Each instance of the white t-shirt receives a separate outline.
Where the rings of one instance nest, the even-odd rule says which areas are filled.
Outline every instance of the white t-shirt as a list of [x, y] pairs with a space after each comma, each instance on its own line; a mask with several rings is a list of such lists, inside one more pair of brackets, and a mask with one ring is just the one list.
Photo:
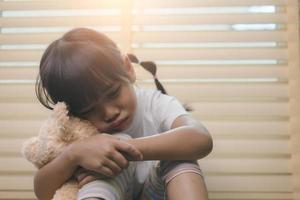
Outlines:
[[[143, 89], [138, 87], [134, 87], [137, 99], [137, 106], [132, 124], [126, 130], [122, 131], [134, 138], [149, 136], [161, 133], [170, 130], [172, 124], [177, 117], [188, 114], [180, 102], [174, 97], [162, 94], [160, 91], [152, 89]], [[135, 191], [139, 191], [149, 174], [150, 170], [153, 166], [156, 161], [139, 161], [137, 165], [135, 173]]]
[[123, 132], [129, 135], [133, 138], [135, 138], [153, 135], [170, 130], [173, 122], [178, 116], [184, 115], [188, 114], [180, 102], [174, 97], [162, 94], [160, 91], [152, 89], [144, 89], [134, 86], [137, 99], [137, 106], [132, 124], [125, 130]]
[[[161, 133], [171, 129], [171, 126], [174, 120], [179, 116], [188, 114], [186, 111], [176, 98], [161, 93], [160, 91], [152, 89], [142, 89], [134, 86], [134, 88], [137, 100], [137, 106], [132, 123], [126, 130], [121, 133], [125, 133], [124, 137], [129, 135], [134, 138], [149, 136]], [[129, 196], [137, 197], [141, 191], [145, 181], [154, 165], [157, 161], [140, 161], [131, 163], [133, 168], [127, 168], [122, 174], [117, 177], [117, 182], [124, 183], [132, 183], [127, 185], [120, 184], [126, 188], [126, 195], [130, 194]], [[82, 199], [93, 196], [98, 197], [102, 197], [101, 195], [97, 195], [97, 191], [102, 194], [101, 191], [110, 196], [110, 193], [105, 193], [108, 191], [114, 191], [114, 189], [107, 189], [112, 187], [111, 185], [105, 181], [98, 180], [87, 184], [79, 192], [78, 199]], [[134, 167], [134, 175], [130, 172]], [[120, 195], [118, 192], [114, 192], [115, 195]], [[119, 200], [119, 197], [115, 198]]]

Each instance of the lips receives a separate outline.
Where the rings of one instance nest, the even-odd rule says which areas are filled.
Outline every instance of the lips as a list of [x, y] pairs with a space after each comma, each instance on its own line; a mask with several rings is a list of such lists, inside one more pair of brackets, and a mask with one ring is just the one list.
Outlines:
[[121, 125], [123, 125], [126, 120], [127, 122], [128, 117], [126, 117], [126, 118], [119, 120], [113, 123], [110, 127], [110, 129], [118, 129], [119, 128], [123, 126]]

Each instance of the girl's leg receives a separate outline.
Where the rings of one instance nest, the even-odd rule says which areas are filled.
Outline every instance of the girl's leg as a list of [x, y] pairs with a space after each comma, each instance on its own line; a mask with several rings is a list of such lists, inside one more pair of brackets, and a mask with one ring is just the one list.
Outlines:
[[202, 172], [198, 165], [196, 161], [160, 161], [159, 164], [154, 167], [145, 183], [144, 189], [141, 196], [138, 200], [175, 200], [179, 199], [198, 200], [207, 200], [208, 198], [207, 191], [204, 180]]
[[136, 162], [130, 162], [128, 168], [123, 170], [119, 175], [113, 178], [110, 178], [98, 180], [93, 181], [86, 184], [81, 188], [80, 188], [78, 193], [77, 200], [112, 200], [127, 199], [131, 199], [132, 193], [131, 187], [133, 180], [134, 175], [136, 166]]
[[167, 185], [167, 190], [168, 200], [180, 200], [184, 199], [195, 200], [207, 200], [208, 198], [207, 188], [203, 179], [199, 174], [195, 173], [182, 173], [177, 176], [170, 181]]
[[161, 161], [161, 174], [165, 184], [168, 200], [186, 199], [193, 200], [208, 200], [208, 194], [204, 179], [203, 173], [199, 167], [197, 161]]

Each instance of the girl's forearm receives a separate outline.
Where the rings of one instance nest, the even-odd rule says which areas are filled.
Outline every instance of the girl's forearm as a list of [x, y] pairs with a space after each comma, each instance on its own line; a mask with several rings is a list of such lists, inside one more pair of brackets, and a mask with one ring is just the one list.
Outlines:
[[34, 190], [37, 197], [39, 199], [45, 200], [52, 199], [55, 192], [62, 184], [72, 176], [77, 167], [72, 156], [71, 156], [69, 151], [65, 151], [49, 163], [39, 170], [37, 172], [35, 175], [34, 182]]
[[196, 128], [189, 126], [184, 126], [182, 127], [176, 128], [166, 132], [159, 134], [147, 137], [139, 138], [130, 140], [129, 142], [139, 149], [142, 153], [145, 160], [194, 160], [199, 159], [204, 157], [210, 153], [212, 149], [212, 140], [209, 134], [203, 133]]

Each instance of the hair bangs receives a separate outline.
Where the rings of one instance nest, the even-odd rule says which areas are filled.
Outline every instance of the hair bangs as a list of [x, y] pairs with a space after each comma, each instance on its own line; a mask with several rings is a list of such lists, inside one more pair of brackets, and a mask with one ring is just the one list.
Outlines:
[[116, 44], [109, 38], [103, 34], [89, 29], [79, 28], [70, 31], [63, 35], [63, 37], [54, 41], [49, 45], [44, 53], [40, 62], [40, 66], [39, 77], [36, 83], [36, 93], [41, 103], [48, 108], [52, 109], [50, 104], [55, 104], [60, 101], [64, 101], [69, 108], [70, 113], [76, 113], [98, 100], [102, 95], [106, 91], [114, 85], [131, 79], [124, 66], [124, 61], [120, 51]]
[[124, 62], [119, 50], [111, 47], [107, 52], [108, 47], [100, 47], [91, 43], [84, 43], [80, 42], [76, 44], [73, 43], [68, 50], [69, 54], [63, 65], [62, 74], [61, 87], [56, 87], [61, 89], [55, 96], [63, 97], [63, 99], [69, 106], [70, 111], [74, 114], [98, 100], [106, 90], [116, 83], [124, 81], [124, 79], [129, 79], [129, 77], [123, 66]]

